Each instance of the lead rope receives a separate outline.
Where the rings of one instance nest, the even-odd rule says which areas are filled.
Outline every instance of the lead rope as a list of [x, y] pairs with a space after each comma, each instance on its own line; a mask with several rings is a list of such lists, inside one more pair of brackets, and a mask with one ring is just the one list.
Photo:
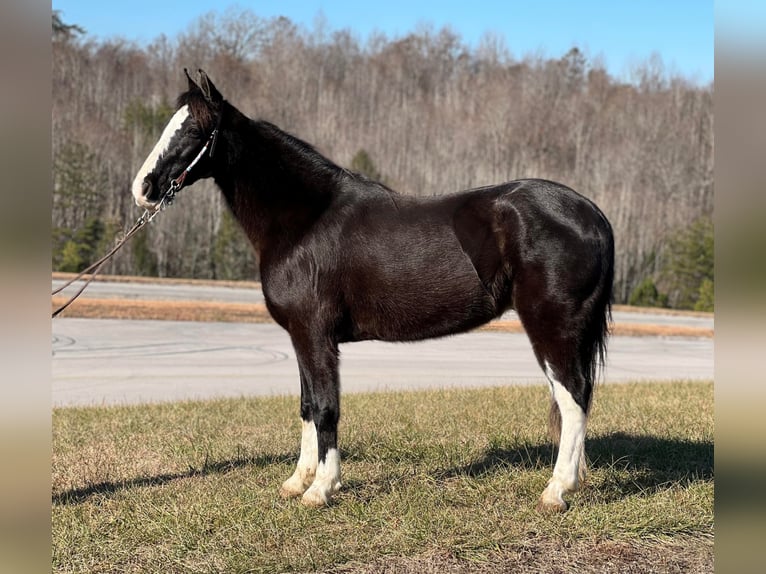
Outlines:
[[62, 305], [52, 313], [52, 318], [56, 317], [72, 303], [76, 300], [89, 284], [93, 281], [103, 265], [136, 233], [147, 224], [150, 223], [159, 212], [165, 209], [169, 203], [165, 202], [164, 196], [157, 209], [152, 212], [145, 210], [135, 223], [114, 246], [108, 253], [61, 286], [52, 291], [52, 295], [56, 295], [86, 275], [90, 275], [80, 289]]
[[128, 240], [132, 236], [147, 224], [153, 220], [156, 215], [172, 204], [178, 191], [182, 188], [185, 180], [189, 172], [201, 159], [209, 148], [212, 157], [215, 147], [223, 113], [221, 113], [215, 128], [201, 150], [184, 171], [176, 178], [172, 180], [170, 187], [163, 195], [154, 211], [145, 210], [135, 223], [125, 234], [122, 238], [108, 253], [61, 286], [52, 291], [52, 296], [57, 294], [86, 275], [90, 275], [80, 289], [61, 306], [52, 313], [52, 318], [56, 317], [76, 299], [94, 279], [102, 267]]

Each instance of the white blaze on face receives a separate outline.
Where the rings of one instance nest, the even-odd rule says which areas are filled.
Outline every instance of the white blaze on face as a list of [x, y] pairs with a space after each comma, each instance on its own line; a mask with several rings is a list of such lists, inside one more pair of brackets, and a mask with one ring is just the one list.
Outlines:
[[132, 184], [132, 193], [135, 199], [136, 204], [145, 207], [151, 205], [144, 199], [142, 187], [145, 177], [153, 171], [162, 155], [166, 152], [170, 143], [174, 136], [180, 129], [183, 123], [189, 115], [189, 107], [185, 105], [178, 110], [170, 120], [153, 149], [139, 170]]

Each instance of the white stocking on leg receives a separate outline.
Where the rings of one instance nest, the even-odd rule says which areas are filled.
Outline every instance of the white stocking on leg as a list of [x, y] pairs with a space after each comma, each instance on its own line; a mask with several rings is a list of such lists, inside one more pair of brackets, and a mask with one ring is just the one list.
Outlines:
[[302, 497], [302, 503], [308, 506], [318, 507], [328, 505], [333, 494], [341, 488], [340, 471], [340, 456], [337, 449], [331, 448], [327, 453], [324, 461], [320, 462], [318, 466], [314, 482]]
[[558, 453], [552, 477], [541, 496], [540, 505], [541, 510], [562, 512], [567, 509], [567, 505], [563, 498], [564, 494], [578, 490], [580, 485], [580, 474], [586, 470], [580, 466], [584, 461], [584, 442], [586, 429], [587, 415], [565, 387], [555, 379], [550, 367], [546, 362], [546, 373], [551, 383], [552, 392], [561, 412], [561, 434]]
[[302, 421], [302, 430], [301, 449], [299, 458], [296, 469], [292, 476], [281, 485], [280, 494], [284, 497], [293, 497], [302, 495], [306, 490], [314, 481], [317, 469], [318, 458], [317, 447], [317, 435], [315, 425], [313, 421]]

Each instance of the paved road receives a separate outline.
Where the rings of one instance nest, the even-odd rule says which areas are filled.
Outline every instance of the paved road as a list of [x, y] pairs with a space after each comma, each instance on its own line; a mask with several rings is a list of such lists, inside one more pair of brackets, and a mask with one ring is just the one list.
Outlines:
[[[189, 322], [69, 319], [58, 318], [53, 323], [53, 372], [52, 399], [54, 406], [105, 404], [123, 404], [205, 398], [299, 393], [297, 368], [293, 351], [286, 333], [274, 324], [194, 323]], [[342, 346], [341, 376], [343, 392], [429, 388], [452, 386], [471, 387], [511, 384], [544, 384], [525, 334], [474, 332], [449, 338], [413, 343], [360, 342]], [[713, 339], [638, 337], [614, 337], [611, 342], [606, 374], [607, 382], [649, 379], [713, 379]]]
[[[195, 285], [178, 285], [108, 282], [97, 281], [91, 284], [83, 294], [83, 297], [131, 299], [136, 300], [183, 300], [225, 302], [232, 303], [256, 303], [263, 302], [263, 295], [260, 289], [254, 288]], [[714, 325], [712, 317], [700, 317], [655, 313], [638, 313], [617, 311], [613, 313], [615, 322], [652, 324], [672, 326], [677, 325], [712, 329]], [[504, 320], [517, 318], [515, 312], [510, 311], [503, 316]], [[65, 281], [55, 280], [51, 283], [53, 288], [60, 286]], [[71, 293], [75, 288], [70, 287]]]
[[[82, 298], [128, 299], [133, 300], [210, 301], [215, 302], [238, 303], [254, 303], [263, 302], [263, 294], [259, 288], [231, 287], [186, 284], [140, 283], [101, 281], [93, 281], [83, 293]], [[64, 293], [68, 295], [73, 294], [81, 283], [69, 287]], [[66, 283], [62, 280], [52, 280], [52, 290]]]

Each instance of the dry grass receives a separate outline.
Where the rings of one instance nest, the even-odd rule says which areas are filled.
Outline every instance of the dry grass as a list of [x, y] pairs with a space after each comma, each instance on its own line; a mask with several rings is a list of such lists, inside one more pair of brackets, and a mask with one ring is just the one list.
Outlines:
[[55, 409], [53, 415], [52, 499], [53, 567], [54, 572], [336, 572], [359, 573], [408, 572], [713, 572], [713, 384], [676, 382], [599, 386], [586, 445], [592, 471], [587, 486], [571, 498], [572, 508], [562, 516], [541, 515], [535, 511], [535, 502], [550, 475], [553, 451], [546, 438], [547, 390], [541, 386], [356, 395], [345, 396], [340, 431], [344, 487], [331, 508], [306, 510], [297, 500], [280, 500], [276, 489], [294, 468], [299, 441], [298, 398], [287, 397], [191, 402], [145, 406]]
[[527, 574], [560, 574], [568, 572], [630, 574], [669, 574], [704, 574], [713, 572], [713, 540], [708, 538], [680, 537], [673, 541], [649, 541], [577, 540], [562, 542], [542, 542], [520, 544], [517, 548], [493, 552], [474, 560], [459, 559], [448, 552], [412, 557], [388, 557], [359, 568], [353, 566], [333, 568], [327, 571], [336, 573], [393, 574], [463, 574], [480, 572], [484, 574], [504, 574], [517, 572]]
[[[273, 321], [264, 304], [251, 304], [192, 301], [159, 301], [80, 298], [62, 313], [61, 317], [136, 319], [142, 319], [188, 321], [211, 321], [261, 323]], [[713, 329], [683, 326], [656, 325], [633, 323], [615, 323], [612, 331], [614, 335], [650, 336], [713, 337]], [[497, 320], [479, 328], [483, 330], [515, 333], [523, 332], [521, 322], [514, 320]], [[53, 297], [52, 309], [56, 309], [67, 300], [62, 297]]]
[[642, 307], [626, 305], [613, 305], [613, 310], [617, 311], [644, 314], [656, 314], [672, 316], [687, 317], [696, 317], [714, 319], [714, 313], [710, 312], [686, 310], [651, 307]]
[[[714, 335], [714, 329], [677, 325], [660, 325], [637, 323], [618, 323], [613, 324], [611, 331], [612, 335], [629, 336], [653, 336], [676, 337], [697, 337], [712, 338]], [[493, 331], [514, 333], [523, 332], [523, 327], [519, 321], [495, 320], [479, 328], [479, 330]]]
[[[82, 298], [77, 300], [60, 315], [64, 317], [152, 320], [241, 322], [252, 323], [272, 322], [273, 321], [264, 304], [228, 303], [197, 301], [160, 301]], [[55, 309], [66, 301], [65, 297], [53, 297], [52, 308]]]

